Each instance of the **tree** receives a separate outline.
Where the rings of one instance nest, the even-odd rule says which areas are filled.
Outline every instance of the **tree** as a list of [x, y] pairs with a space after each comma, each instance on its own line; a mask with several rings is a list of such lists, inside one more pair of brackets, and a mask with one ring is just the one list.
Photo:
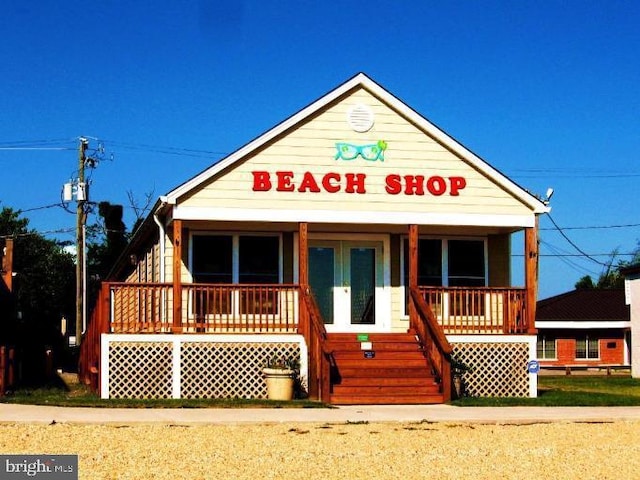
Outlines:
[[47, 346], [61, 352], [63, 341], [60, 330], [62, 316], [72, 321], [75, 310], [75, 273], [74, 256], [64, 251], [63, 243], [45, 238], [34, 230], [28, 228], [29, 221], [11, 208], [5, 207], [0, 211], [0, 236], [14, 238], [13, 270], [15, 275], [13, 292], [17, 311], [16, 318], [5, 320], [15, 325], [15, 337], [10, 339], [22, 351], [24, 360], [33, 359], [34, 363], [24, 362], [23, 372], [28, 381], [42, 373], [37, 363], [43, 361], [44, 348]]
[[102, 225], [96, 224], [88, 227], [88, 259], [89, 293], [88, 304], [89, 310], [93, 307], [100, 282], [105, 279], [126, 246], [127, 242], [126, 227], [122, 220], [123, 210], [122, 205], [113, 205], [108, 202], [101, 202], [98, 207], [98, 212], [102, 220]]
[[146, 215], [151, 207], [154, 197], [154, 188], [148, 192], [144, 192], [144, 199], [142, 204], [136, 199], [134, 193], [130, 190], [127, 191], [127, 195], [129, 200], [129, 204], [134, 213], [136, 218], [133, 225], [131, 229], [132, 235], [137, 229], [143, 221]]
[[624, 288], [624, 277], [621, 273], [622, 269], [630, 265], [640, 263], [640, 240], [637, 244], [636, 249], [632, 252], [632, 256], [631, 260], [619, 260], [615, 263], [616, 257], [620, 254], [616, 248], [611, 254], [610, 261], [605, 265], [605, 269], [600, 275], [597, 282], [595, 284], [589, 274], [581, 278], [575, 285], [575, 289], [587, 289], [591, 288], [604, 289], [617, 289]]
[[585, 275], [576, 282], [575, 287], [575, 289], [593, 289], [595, 288], [595, 284], [594, 284], [592, 279], [590, 275]]

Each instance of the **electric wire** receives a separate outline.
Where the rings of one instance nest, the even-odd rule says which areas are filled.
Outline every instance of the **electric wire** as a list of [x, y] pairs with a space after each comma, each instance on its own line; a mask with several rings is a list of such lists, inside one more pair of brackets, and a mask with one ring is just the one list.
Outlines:
[[608, 268], [610, 265], [599, 261], [588, 254], [577, 245], [564, 233], [563, 229], [559, 227], [550, 214], [547, 214], [547, 216], [552, 223], [567, 242], [586, 258], [600, 265]]

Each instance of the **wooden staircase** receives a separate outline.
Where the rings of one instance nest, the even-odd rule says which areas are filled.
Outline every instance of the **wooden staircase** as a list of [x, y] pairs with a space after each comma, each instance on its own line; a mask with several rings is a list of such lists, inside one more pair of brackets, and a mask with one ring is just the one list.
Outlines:
[[[369, 334], [366, 340], [354, 333], [332, 333], [327, 336], [328, 348], [333, 352], [334, 364], [331, 369], [331, 403], [338, 405], [377, 404], [428, 404], [443, 403], [444, 399], [439, 385], [433, 375], [431, 366], [423, 351], [422, 347], [413, 332], [406, 333], [379, 333]], [[365, 341], [371, 344], [369, 349]]]

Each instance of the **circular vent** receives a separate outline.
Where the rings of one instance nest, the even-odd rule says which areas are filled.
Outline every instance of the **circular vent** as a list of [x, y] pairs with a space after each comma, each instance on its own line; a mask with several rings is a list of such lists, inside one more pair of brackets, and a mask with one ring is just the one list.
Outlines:
[[351, 107], [347, 113], [347, 119], [348, 123], [353, 130], [360, 133], [365, 132], [371, 129], [374, 123], [374, 115], [371, 109], [365, 105], [360, 104]]

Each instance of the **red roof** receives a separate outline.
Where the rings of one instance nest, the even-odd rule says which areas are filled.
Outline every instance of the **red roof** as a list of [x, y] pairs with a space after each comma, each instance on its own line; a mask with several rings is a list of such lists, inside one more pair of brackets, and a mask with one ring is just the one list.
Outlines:
[[630, 307], [625, 304], [625, 292], [621, 289], [579, 289], [538, 301], [536, 312], [536, 321], [630, 321]]

